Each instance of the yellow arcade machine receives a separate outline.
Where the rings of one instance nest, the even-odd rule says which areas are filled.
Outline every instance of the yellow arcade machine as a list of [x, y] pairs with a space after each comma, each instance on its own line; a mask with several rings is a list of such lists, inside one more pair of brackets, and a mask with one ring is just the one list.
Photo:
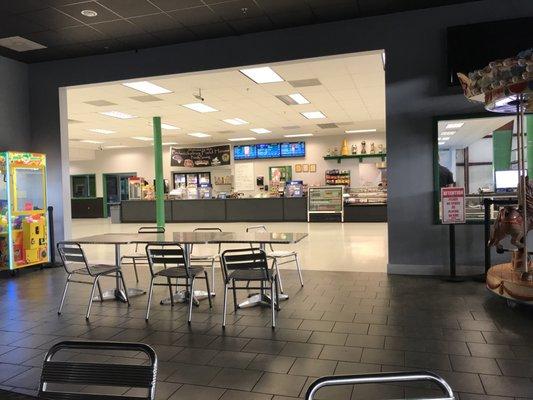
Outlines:
[[46, 155], [36, 153], [7, 151], [9, 152], [0, 152], [0, 269], [12, 271], [19, 268], [49, 262], [47, 207], [46, 198]]

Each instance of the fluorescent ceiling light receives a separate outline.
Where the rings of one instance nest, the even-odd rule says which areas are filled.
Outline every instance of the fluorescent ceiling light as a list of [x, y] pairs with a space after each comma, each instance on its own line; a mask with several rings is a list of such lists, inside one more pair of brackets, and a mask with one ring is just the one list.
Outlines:
[[206, 104], [202, 103], [188, 103], [190, 104], [186, 104], [182, 105], [182, 106], [198, 112], [204, 113], [220, 111]]
[[122, 145], [112, 145], [110, 146], [106, 146], [103, 148], [108, 149], [114, 149], [121, 148], [125, 148], [128, 146]]
[[255, 82], [259, 84], [268, 83], [281, 82], [285, 80], [281, 77], [274, 71], [269, 67], [259, 67], [257, 68], [242, 69], [239, 71]]
[[457, 132], [455, 131], [444, 131], [440, 133], [442, 134], [440, 135], [445, 136], [452, 136]]
[[293, 94], [289, 94], [289, 97], [293, 99], [297, 104], [308, 104], [310, 103], [304, 96], [299, 93], [295, 93]]
[[151, 137], [140, 136], [136, 136], [131, 138], [142, 141], [151, 141], [154, 139]]
[[122, 119], [128, 119], [137, 118], [137, 116], [136, 116], [118, 111], [106, 111], [104, 112], [100, 112], [100, 114], [115, 118]]
[[171, 91], [147, 81], [140, 81], [138, 82], [121, 83], [125, 86], [139, 91], [151, 95], [155, 95], [171, 93], [173, 92]]
[[110, 134], [115, 133], [115, 131], [103, 129], [97, 128], [93, 128], [95, 129], [89, 129], [87, 130], [95, 133], [106, 134]]
[[262, 134], [271, 133], [271, 131], [267, 129], [263, 128], [253, 128], [249, 130], [251, 131], [258, 134]]
[[456, 129], [461, 128], [464, 124], [463, 122], [460, 122], [456, 123], [450, 123], [446, 125], [446, 129]]
[[175, 142], [163, 142], [162, 144], [163, 146], [176, 145], [179, 143]]
[[[161, 124], [161, 128], [167, 130], [180, 130], [180, 128], [170, 124], [162, 123]], [[153, 122], [150, 122], [149, 125], [153, 127]]]
[[309, 137], [314, 135], [312, 133], [308, 133], [306, 134], [295, 134], [285, 135], [283, 136], [289, 138], [296, 137]]
[[438, 144], [440, 146], [445, 144], [445, 142], [443, 142], [439, 141]]
[[238, 118], [232, 118], [230, 119], [225, 119], [222, 121], [232, 125], [242, 125], [250, 123], [242, 119]]
[[319, 111], [312, 111], [310, 112], [301, 112], [301, 113], [305, 118], [310, 119], [322, 119], [326, 118], [325, 114]]
[[80, 142], [84, 143], [97, 144], [102, 144], [105, 142], [93, 140], [81, 140]]
[[442, 137], [437, 140], [441, 141], [447, 141], [451, 138], [449, 137]]
[[229, 138], [228, 141], [247, 141], [256, 140], [256, 138], [254, 137], [242, 137], [240, 138]]
[[352, 133], [360, 133], [375, 132], [378, 130], [374, 128], [371, 129], [365, 129], [351, 130], [347, 130], [344, 132], [349, 134]]
[[200, 138], [210, 137], [211, 135], [200, 132], [196, 132], [194, 133], [190, 133], [187, 135]]

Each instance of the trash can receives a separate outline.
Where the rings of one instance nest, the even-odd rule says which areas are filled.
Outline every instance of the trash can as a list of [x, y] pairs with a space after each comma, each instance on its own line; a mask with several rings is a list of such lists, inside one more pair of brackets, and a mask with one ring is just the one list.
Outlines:
[[116, 203], [118, 204], [114, 204], [110, 205], [110, 213], [111, 223], [115, 224], [116, 223], [121, 223], [121, 208], [120, 203]]

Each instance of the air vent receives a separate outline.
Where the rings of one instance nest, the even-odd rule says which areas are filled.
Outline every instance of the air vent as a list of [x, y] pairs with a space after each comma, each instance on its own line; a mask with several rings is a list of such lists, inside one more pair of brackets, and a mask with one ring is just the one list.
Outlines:
[[353, 121], [349, 121], [347, 122], [339, 122], [335, 123], [340, 127], [340, 126], [344, 126], [353, 125], [354, 123]]
[[287, 95], [276, 95], [276, 97], [284, 103], [288, 105], [294, 105], [298, 104], [296, 101], [289, 96]]
[[293, 125], [291, 126], [285, 126], [281, 128], [285, 130], [299, 129], [300, 127], [301, 126]]
[[130, 97], [130, 99], [144, 103], [149, 102], [161, 101], [162, 99], [159, 98], [155, 96], [149, 95], [142, 95], [138, 96]]
[[324, 123], [322, 124], [318, 124], [316, 125], [322, 129], [327, 129], [338, 128], [338, 125], [334, 123]]
[[304, 87], [317, 86], [321, 85], [321, 83], [318, 79], [312, 78], [314, 79], [306, 79], [289, 81], [287, 82], [296, 88], [300, 87]]
[[221, 131], [217, 131], [217, 133], [222, 134], [231, 134], [236, 133], [236, 131], [230, 130], [223, 130]]
[[92, 101], [88, 101], [83, 103], [99, 107], [116, 105], [116, 103], [114, 103], [104, 100], [96, 100]]
[[11, 36], [13, 37], [8, 37], [0, 39], [0, 46], [19, 52], [24, 52], [33, 50], [42, 49], [46, 48], [46, 46], [40, 44], [24, 38], [19, 36]]

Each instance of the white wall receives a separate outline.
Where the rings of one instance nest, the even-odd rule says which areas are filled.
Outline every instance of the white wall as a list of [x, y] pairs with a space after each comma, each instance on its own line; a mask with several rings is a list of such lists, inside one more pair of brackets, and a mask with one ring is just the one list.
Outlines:
[[[306, 138], [306, 158], [297, 158], [245, 161], [236, 162], [253, 162], [255, 177], [263, 176], [267, 185], [268, 179], [269, 167], [291, 165], [293, 170], [293, 179], [301, 180], [310, 185], [323, 185], [325, 171], [329, 169], [337, 169], [350, 170], [352, 186], [356, 186], [379, 183], [380, 174], [375, 164], [379, 159], [366, 159], [361, 166], [357, 159], [347, 159], [338, 164], [336, 160], [324, 160], [323, 157], [329, 148], [337, 147], [339, 152], [344, 138], [348, 139], [348, 144], [357, 143], [359, 150], [361, 140], [366, 140], [368, 153], [371, 141], [375, 143], [377, 149], [378, 144], [386, 145], [384, 135], [374, 135], [351, 135], [324, 137]], [[129, 173], [133, 172], [151, 182], [154, 178], [154, 160], [152, 147], [133, 148], [96, 151], [93, 159], [81, 159], [91, 157], [92, 150], [88, 150], [86, 156], [77, 151], [76, 160], [70, 160], [70, 174], [96, 174], [97, 190], [97, 196], [101, 197], [103, 193], [102, 182], [102, 173]], [[170, 148], [166, 146], [163, 150], [163, 158], [164, 176], [171, 184], [171, 171], [191, 171], [191, 169], [176, 167], [170, 167]], [[295, 164], [303, 164], [317, 164], [317, 173], [295, 173]], [[233, 176], [233, 167], [235, 162], [232, 158], [232, 164], [229, 166], [193, 169], [197, 172], [206, 171], [214, 172], [231, 170]]]

